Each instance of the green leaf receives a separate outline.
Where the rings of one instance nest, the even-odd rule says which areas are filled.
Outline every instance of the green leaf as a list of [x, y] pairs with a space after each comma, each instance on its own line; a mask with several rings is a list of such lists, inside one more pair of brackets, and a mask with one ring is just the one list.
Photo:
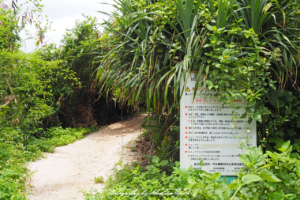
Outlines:
[[271, 190], [271, 191], [275, 191], [277, 187], [278, 184], [270, 182], [267, 182], [266, 181], [265, 186]]
[[285, 142], [280, 148], [278, 148], [279, 151], [284, 152], [288, 149], [290, 145], [290, 141]]
[[280, 137], [284, 136], [284, 132], [282, 131], [278, 131], [277, 130], [276, 135], [282, 136]]
[[212, 44], [216, 43], [217, 42], [217, 38], [218, 37], [214, 36], [213, 37], [212, 36], [210, 40]]
[[219, 184], [217, 189], [215, 190], [215, 194], [217, 194], [219, 196], [225, 197], [223, 196], [224, 194], [225, 192], [225, 195], [227, 191], [227, 194], [230, 194], [231, 190], [228, 188], [227, 184], [223, 183], [222, 183], [220, 184]]
[[234, 180], [230, 182], [232, 183], [228, 184], [228, 187], [232, 190], [236, 189], [239, 185], [237, 179]]
[[257, 175], [252, 174], [248, 174], [242, 177], [242, 185], [250, 184], [251, 183], [261, 181], [263, 180]]
[[196, 182], [193, 178], [189, 177], [188, 179], [188, 183], [193, 186], [197, 183]]
[[262, 122], [262, 118], [260, 113], [261, 112], [257, 111], [253, 114], [253, 119], [258, 120], [256, 121]]
[[266, 5], [264, 7], [262, 11], [263, 12], [265, 13], [271, 8], [272, 4], [271, 2]]
[[286, 92], [284, 96], [285, 101], [291, 103], [292, 102], [294, 98], [292, 93], [288, 91], [284, 91]]
[[287, 150], [282, 153], [282, 155], [289, 157], [292, 151], [292, 146], [290, 146]]
[[275, 98], [277, 97], [272, 97], [270, 101], [271, 104], [276, 108], [280, 108], [284, 106], [285, 104], [285, 102], [283, 100], [279, 99]]
[[280, 191], [273, 193], [273, 200], [284, 200], [284, 196], [285, 196], [283, 192], [284, 191]]
[[208, 30], [213, 31], [213, 27], [211, 25], [207, 24], [206, 26]]
[[299, 145], [295, 143], [295, 144], [292, 145], [293, 150], [299, 150], [300, 148], [300, 146]]
[[267, 181], [272, 182], [280, 182], [282, 181], [278, 178], [271, 172], [265, 169], [264, 168], [260, 175], [260, 177]]
[[263, 155], [262, 150], [256, 147], [252, 147], [254, 148], [250, 148], [242, 155], [240, 155], [240, 159], [247, 167], [251, 167], [252, 165], [259, 166], [265, 164]]
[[168, 163], [168, 161], [167, 160], [163, 160], [163, 162], [162, 160], [160, 164], [162, 167], [167, 165]]
[[195, 198], [199, 192], [199, 189], [193, 189], [191, 194], [193, 198]]
[[227, 98], [225, 97], [221, 97], [219, 100], [219, 102], [226, 102], [227, 100]]
[[300, 176], [300, 168], [299, 163], [296, 168], [296, 173], [299, 178]]
[[218, 69], [214, 69], [213, 71], [213, 75], [217, 75], [219, 72], [219, 70]]
[[153, 163], [158, 164], [159, 162], [159, 157], [158, 156], [154, 156], [152, 160]]
[[260, 112], [262, 116], [268, 115], [272, 113], [271, 112], [270, 109], [269, 111], [267, 107], [263, 106], [259, 107], [258, 109]]
[[255, 110], [254, 107], [247, 107], [245, 108], [248, 113], [254, 113]]
[[290, 128], [288, 131], [287, 131], [289, 136], [293, 136], [297, 134], [296, 132], [291, 130]]

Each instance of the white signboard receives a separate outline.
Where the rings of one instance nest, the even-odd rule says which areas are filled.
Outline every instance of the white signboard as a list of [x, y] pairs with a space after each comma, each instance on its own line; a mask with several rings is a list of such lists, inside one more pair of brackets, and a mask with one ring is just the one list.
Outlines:
[[[193, 102], [194, 89], [196, 81], [197, 73], [192, 73], [190, 77], [188, 78], [184, 93], [182, 96], [180, 104], [180, 167], [186, 169], [190, 167], [201, 169], [211, 173], [216, 172], [220, 172], [225, 176], [235, 176], [234, 172], [238, 172], [243, 165], [238, 155], [243, 153], [239, 147], [242, 142], [249, 146], [256, 146], [256, 121], [254, 121], [249, 125], [246, 119], [236, 119], [233, 121], [234, 112], [232, 108], [218, 101], [220, 98], [216, 92], [203, 89], [200, 94], [200, 87]], [[244, 109], [235, 110], [238, 117], [244, 113]], [[244, 100], [235, 102], [242, 106], [246, 106]], [[204, 166], [199, 165], [201, 159], [203, 162]], [[181, 80], [181, 87], [185, 86]]]

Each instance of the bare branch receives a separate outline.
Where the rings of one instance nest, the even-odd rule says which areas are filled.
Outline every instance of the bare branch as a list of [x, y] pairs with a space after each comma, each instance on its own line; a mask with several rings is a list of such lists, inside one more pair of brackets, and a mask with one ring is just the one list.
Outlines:
[[3, 99], [1, 100], [5, 102], [3, 105], [0, 105], [0, 110], [2, 106], [3, 107], [4, 107], [10, 104], [12, 100], [16, 99], [16, 96], [15, 95], [11, 95], [11, 96], [6, 97]]
[[[13, 93], [13, 92], [9, 83], [6, 76], [5, 75], [6, 82], [10, 90], [12, 95], [15, 97], [15, 96]], [[17, 103], [17, 102], [16, 98], [14, 98], [16, 105]]]

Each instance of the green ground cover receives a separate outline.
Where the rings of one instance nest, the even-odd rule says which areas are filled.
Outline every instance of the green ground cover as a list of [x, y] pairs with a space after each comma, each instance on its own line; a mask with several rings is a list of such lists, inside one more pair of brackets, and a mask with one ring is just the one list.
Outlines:
[[13, 199], [17, 200], [22, 199], [26, 199], [26, 197], [30, 191], [30, 186], [26, 185], [26, 181], [30, 176], [31, 172], [28, 168], [28, 162], [36, 160], [43, 157], [43, 152], [53, 152], [55, 147], [66, 145], [81, 139], [86, 135], [97, 130], [97, 127], [85, 128], [70, 128], [64, 129], [60, 127], [54, 127], [45, 131], [44, 136], [37, 138], [29, 136], [20, 129], [8, 128], [0, 130], [1, 137], [0, 138], [0, 199]]
[[203, 200], [282, 200], [286, 199], [293, 200], [300, 199], [300, 160], [289, 157], [293, 147], [287, 141], [280, 149], [280, 153], [268, 151], [264, 154], [260, 148], [255, 147], [247, 149], [240, 157], [245, 166], [236, 174], [238, 178], [227, 184], [225, 180], [221, 178], [221, 173], [208, 173], [204, 171], [191, 168], [185, 170], [180, 168], [180, 163], [176, 161], [172, 168], [171, 172], [167, 174], [163, 167], [169, 165], [169, 160], [162, 160], [156, 156], [152, 157], [151, 164], [144, 168], [140, 168], [140, 166], [135, 164], [123, 166], [121, 161], [115, 166], [119, 165], [123, 168], [120, 170], [115, 169], [114, 175], [110, 176], [105, 185], [105, 189], [100, 193], [96, 191], [82, 191], [86, 200], [113, 199], [158, 199], [189, 200], [187, 199]]

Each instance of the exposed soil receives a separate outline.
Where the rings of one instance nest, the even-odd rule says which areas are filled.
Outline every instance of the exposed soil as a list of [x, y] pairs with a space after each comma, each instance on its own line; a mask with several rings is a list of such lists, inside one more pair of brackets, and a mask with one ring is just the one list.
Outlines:
[[137, 161], [140, 166], [146, 166], [150, 164], [149, 160], [148, 160], [143, 156], [141, 155], [147, 155], [151, 157], [152, 157], [155, 155], [155, 151], [154, 148], [153, 143], [151, 143], [150, 139], [150, 135], [146, 135], [148, 136], [142, 136], [136, 141], [135, 145], [137, 150], [136, 153], [137, 153], [136, 158]]
[[[62, 200], [83, 199], [82, 193], [77, 193], [81, 189], [89, 190], [94, 188], [100, 191], [104, 184], [94, 184], [94, 178], [96, 177], [103, 176], [105, 181], [113, 172], [114, 165], [122, 158], [124, 164], [134, 160], [135, 154], [128, 148], [122, 148], [122, 146], [129, 143], [129, 142], [137, 139], [141, 132], [141, 125], [143, 117], [142, 115], [129, 121], [120, 122], [104, 127], [102, 127], [100, 131], [93, 133], [81, 140], [66, 146], [56, 148], [54, 153], [47, 153], [45, 158], [30, 164], [31, 170], [35, 172], [29, 182], [31, 186], [33, 194], [29, 196], [29, 200]], [[143, 146], [139, 145], [138, 148], [139, 151]], [[146, 152], [150, 150], [145, 150]]]

